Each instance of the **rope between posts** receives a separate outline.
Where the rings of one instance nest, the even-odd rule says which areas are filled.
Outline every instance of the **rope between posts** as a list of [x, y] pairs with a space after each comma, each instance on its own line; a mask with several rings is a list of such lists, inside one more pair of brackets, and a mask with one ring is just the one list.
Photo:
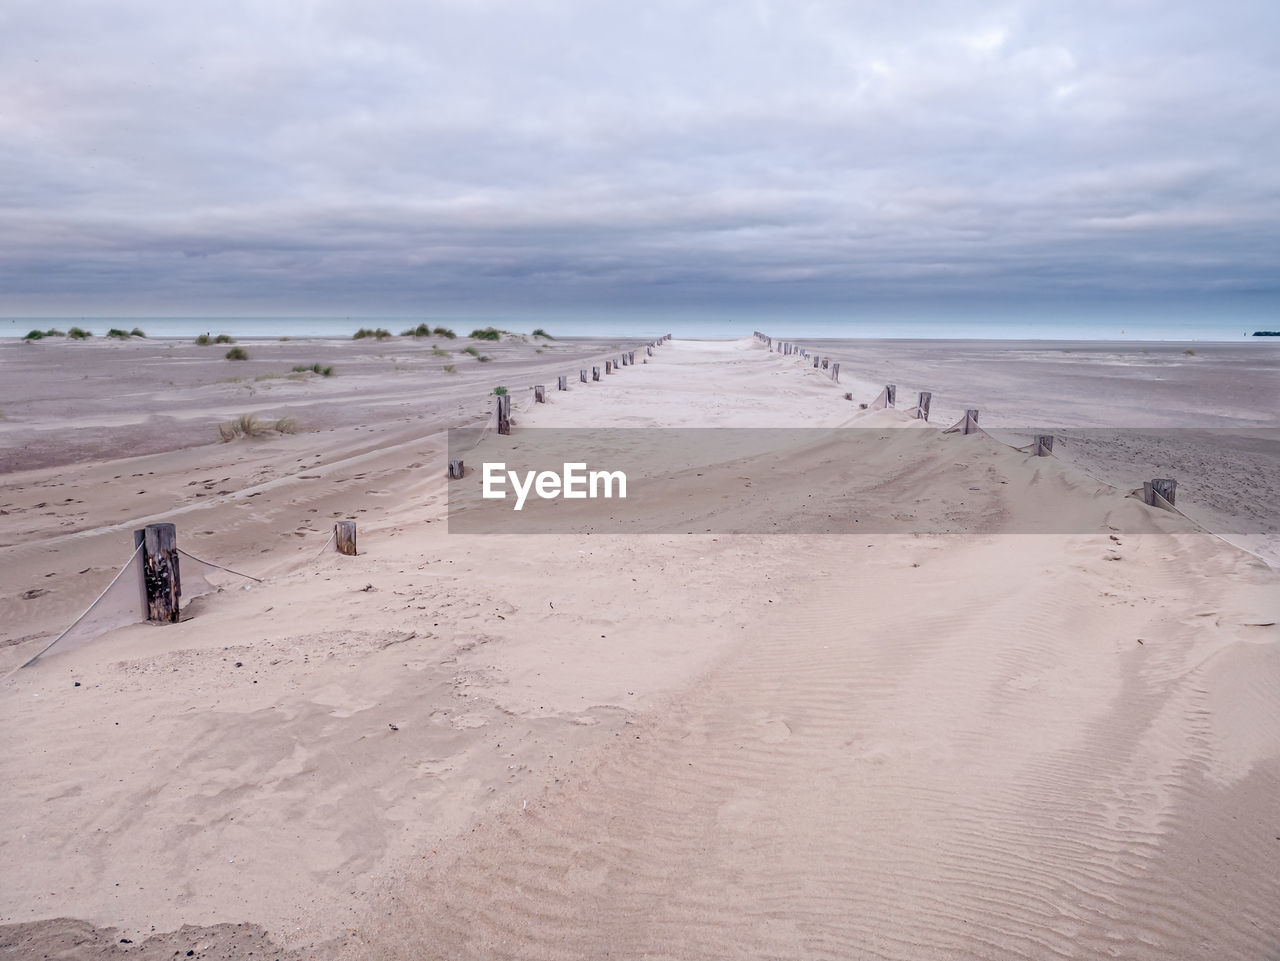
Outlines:
[[185, 556], [197, 562], [214, 568], [220, 570], [255, 581], [262, 584], [263, 579], [224, 567], [195, 556], [178, 547], [177, 552], [181, 555]]
[[111, 589], [130, 566], [144, 547], [141, 543], [136, 546], [135, 550], [107, 586], [70, 626], [65, 629], [47, 645], [17, 669], [22, 669], [33, 663], [41, 656], [55, 645], [84, 619]]

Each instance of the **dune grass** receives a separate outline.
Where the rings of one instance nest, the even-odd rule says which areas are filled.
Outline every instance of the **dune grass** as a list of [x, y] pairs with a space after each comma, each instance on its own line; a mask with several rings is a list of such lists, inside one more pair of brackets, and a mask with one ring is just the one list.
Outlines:
[[540, 337], [549, 340], [553, 340], [554, 338], [542, 328], [537, 328], [532, 331], [532, 337]]
[[456, 373], [456, 365], [452, 364], [448, 364], [443, 367], [444, 372], [451, 374]]
[[299, 428], [295, 418], [289, 417], [280, 418], [271, 422], [265, 422], [253, 414], [243, 414], [233, 420], [218, 425], [219, 436], [225, 442], [230, 442], [240, 438], [257, 438], [272, 432], [280, 434], [295, 434]]
[[129, 333], [131, 337], [137, 337], [145, 339], [147, 335], [139, 327], [134, 327]]
[[474, 357], [478, 357], [479, 353], [478, 349], [473, 346], [469, 346], [461, 351], [460, 352]]
[[494, 396], [495, 395], [499, 396], [506, 395], [508, 392], [507, 387], [499, 385], [494, 388], [492, 392]]
[[373, 338], [379, 340], [389, 338], [393, 335], [389, 331], [383, 328], [370, 329], [362, 327], [355, 332], [352, 339], [362, 339]]
[[207, 334], [200, 334], [195, 339], [195, 343], [202, 346], [214, 344], [216, 345], [225, 344], [234, 344], [235, 342], [233, 338], [225, 334], [221, 334], [214, 336]]
[[234, 346], [224, 355], [226, 360], [238, 361], [249, 360], [249, 353], [242, 347]]
[[77, 326], [73, 326], [68, 330], [67, 335], [68, 337], [81, 340], [90, 338], [93, 336], [92, 332], [88, 331]]
[[105, 336], [108, 338], [125, 340], [129, 339], [129, 333], [119, 328], [110, 328]]
[[470, 338], [491, 341], [499, 341], [503, 332], [490, 326], [482, 329], [474, 329], [469, 336]]
[[315, 373], [325, 377], [334, 376], [334, 366], [323, 366], [317, 362], [310, 365], [297, 365], [292, 368], [293, 373]]

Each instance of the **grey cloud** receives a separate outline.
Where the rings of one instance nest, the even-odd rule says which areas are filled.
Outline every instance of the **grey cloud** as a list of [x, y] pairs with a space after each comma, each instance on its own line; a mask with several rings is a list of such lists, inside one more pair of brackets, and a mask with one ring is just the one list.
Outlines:
[[865, 295], [949, 298], [1084, 292], [1094, 296], [1278, 289], [1274, 266], [1280, 254], [1280, 56], [1280, 14], [1274, 4], [912, 3], [889, 5], [657, 0], [653, 3], [479, 2], [181, 4], [68, 2], [56, 5], [12, 0], [0, 13], [0, 193], [0, 313], [112, 307], [199, 310], [207, 306], [398, 309], [422, 299], [517, 306], [530, 296], [605, 304], [652, 296], [687, 303], [784, 298], [799, 304]]

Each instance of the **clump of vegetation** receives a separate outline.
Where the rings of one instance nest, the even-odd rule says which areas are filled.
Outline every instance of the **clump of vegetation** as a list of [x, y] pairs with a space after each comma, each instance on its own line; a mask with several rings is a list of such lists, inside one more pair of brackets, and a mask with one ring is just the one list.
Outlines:
[[242, 347], [236, 346], [230, 349], [225, 355], [225, 359], [229, 360], [238, 361], [249, 360], [249, 353]]
[[195, 339], [195, 344], [203, 346], [213, 344], [231, 344], [235, 343], [234, 339], [228, 335], [222, 334], [211, 336], [208, 333], [199, 335]]
[[109, 338], [127, 340], [129, 336], [128, 332], [118, 328], [110, 328], [106, 335]]
[[496, 341], [500, 340], [502, 332], [490, 326], [483, 329], [479, 329], [473, 330], [469, 336], [473, 339], [478, 339], [490, 341]]
[[508, 394], [508, 391], [505, 386], [497, 386], [493, 389], [492, 393], [499, 396]]
[[146, 333], [137, 327], [135, 327], [129, 332], [131, 337], [146, 338]]
[[45, 332], [38, 330], [31, 330], [24, 338], [25, 340], [32, 341], [38, 340], [48, 336]]
[[90, 338], [94, 335], [89, 331], [85, 330], [77, 326], [73, 326], [67, 331], [67, 336], [74, 339], [85, 339]]
[[537, 354], [543, 354], [544, 352], [545, 351], [541, 348], [537, 348], [535, 352]]
[[380, 340], [389, 338], [393, 335], [389, 331], [383, 328], [370, 329], [362, 327], [353, 334], [353, 339], [359, 339], [374, 338]]
[[413, 336], [417, 337], [430, 336], [431, 332], [430, 327], [424, 323], [421, 323], [415, 327], [402, 331], [400, 336]]
[[451, 374], [456, 373], [456, 365], [452, 364], [447, 364], [449, 365], [444, 365], [443, 370], [447, 373]]
[[447, 339], [454, 339], [457, 335], [452, 329], [437, 326], [433, 329], [432, 334], [435, 336], [443, 337]]
[[318, 362], [310, 365], [296, 365], [291, 370], [296, 373], [315, 373], [325, 377], [333, 376], [334, 368], [331, 366], [321, 366]]
[[541, 337], [550, 340], [554, 338], [542, 328], [538, 328], [532, 331], [532, 337]]
[[253, 414], [242, 414], [236, 419], [218, 425], [219, 435], [224, 442], [229, 442], [239, 438], [254, 438], [263, 436], [273, 431], [280, 434], [292, 434], [297, 432], [298, 426], [296, 419], [289, 417], [282, 418], [266, 424]]
[[43, 332], [44, 337], [64, 337], [68, 335], [63, 331], [55, 328], [51, 328]]
[[1183, 352], [1184, 355], [1191, 356], [1195, 356], [1196, 352], [1192, 349], [1185, 349]]
[[460, 353], [468, 354], [474, 357], [479, 357], [479, 351], [474, 346], [470, 346], [463, 349]]
[[490, 362], [493, 359], [487, 355], [479, 355], [476, 359], [482, 363]]
[[437, 345], [433, 345], [432, 350], [432, 355], [436, 357], [443, 357], [448, 356], [448, 353]]

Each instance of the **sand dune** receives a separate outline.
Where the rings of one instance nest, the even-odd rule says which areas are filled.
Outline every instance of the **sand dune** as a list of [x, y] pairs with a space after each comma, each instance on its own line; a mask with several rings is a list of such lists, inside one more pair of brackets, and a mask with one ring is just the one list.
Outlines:
[[[11, 624], [7, 665], [18, 663], [63, 618], [80, 567], [105, 578], [139, 516], [130, 490], [147, 488], [151, 512], [177, 519], [189, 550], [267, 577], [267, 583], [195, 600], [192, 619], [175, 627], [131, 626], [11, 676], [3, 689], [4, 777], [12, 788], [0, 835], [15, 870], [0, 894], [4, 921], [80, 917], [134, 939], [189, 923], [255, 922], [279, 945], [334, 957], [1098, 957], [1267, 957], [1280, 951], [1280, 882], [1272, 869], [1280, 811], [1280, 669], [1276, 575], [1267, 565], [1178, 517], [1148, 508], [1064, 462], [1027, 457], [987, 438], [934, 435], [899, 411], [863, 411], [826, 378], [746, 342], [666, 344], [652, 361], [531, 406], [518, 394], [516, 434], [485, 437], [476, 456], [511, 448], [525, 427], [673, 426], [878, 428], [892, 452], [848, 470], [818, 430], [786, 454], [701, 455], [728, 476], [780, 470], [794, 502], [726, 502], [713, 485], [682, 474], [663, 524], [691, 517], [761, 531], [774, 518], [790, 533], [447, 534], [443, 407], [398, 421], [9, 477], [5, 497], [27, 510], [7, 532], [3, 600]], [[1071, 534], [840, 533], [854, 512], [910, 509], [911, 523], [1016, 518], [1049, 497], [1071, 516]], [[361, 556], [316, 555], [335, 515], [359, 519]], [[85, 517], [35, 513], [54, 485]], [[17, 594], [48, 568], [54, 592], [27, 600]], [[466, 409], [481, 419], [490, 402], [478, 390]], [[48, 941], [62, 928], [10, 930]]]

